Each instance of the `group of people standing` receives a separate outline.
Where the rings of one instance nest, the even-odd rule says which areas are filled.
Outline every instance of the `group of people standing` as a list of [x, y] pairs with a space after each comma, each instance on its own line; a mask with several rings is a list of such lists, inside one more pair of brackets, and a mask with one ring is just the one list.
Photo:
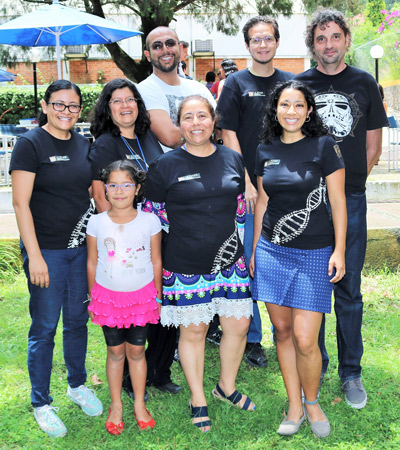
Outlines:
[[[324, 313], [331, 312], [331, 294], [334, 286], [340, 376], [347, 403], [354, 408], [365, 407], [367, 396], [361, 380], [362, 341], [361, 337], [362, 303], [360, 284], [366, 241], [365, 181], [381, 151], [381, 129], [387, 122], [376, 82], [370, 75], [343, 62], [351, 41], [351, 32], [342, 13], [328, 9], [316, 11], [306, 33], [306, 42], [318, 66], [297, 76], [274, 68], [272, 63], [281, 38], [276, 20], [266, 16], [252, 17], [243, 28], [244, 40], [252, 59], [252, 66], [227, 77], [216, 108], [215, 99], [203, 84], [178, 76], [180, 49], [177, 34], [167, 27], [158, 27], [147, 35], [145, 55], [153, 67], [153, 73], [137, 86], [125, 79], [116, 79], [105, 85], [92, 114], [93, 145], [72, 130], [83, 108], [79, 88], [68, 81], [57, 81], [50, 85], [43, 100], [40, 127], [21, 136], [14, 150], [11, 165], [13, 196], [30, 296], [31, 327], [29, 332], [28, 367], [32, 387], [31, 400], [40, 429], [57, 438], [68, 432], [51, 403], [50, 382], [54, 337], [62, 309], [64, 356], [68, 372], [67, 396], [91, 416], [103, 414], [102, 403], [87, 386], [85, 366], [88, 316], [103, 328], [107, 349], [106, 369], [111, 398], [106, 427], [109, 434], [120, 435], [124, 429], [121, 391], [125, 360], [135, 398], [134, 415], [140, 429], [153, 428], [156, 422], [145, 405], [145, 383], [175, 395], [182, 388], [171, 381], [171, 368], [177, 340], [180, 360], [190, 391], [190, 421], [203, 433], [212, 429], [203, 387], [205, 342], [209, 324], [217, 315], [223, 332], [220, 344], [221, 374], [211, 395], [246, 411], [256, 411], [256, 403], [236, 389], [236, 378], [244, 352], [253, 365], [265, 365], [258, 302], [265, 302], [274, 328], [278, 358], [289, 401], [288, 413], [277, 431], [282, 435], [296, 434], [306, 417], [314, 434], [322, 438], [330, 434], [330, 422], [318, 404], [319, 392], [328, 361], [324, 343]], [[214, 142], [216, 127], [222, 130], [223, 145]]]

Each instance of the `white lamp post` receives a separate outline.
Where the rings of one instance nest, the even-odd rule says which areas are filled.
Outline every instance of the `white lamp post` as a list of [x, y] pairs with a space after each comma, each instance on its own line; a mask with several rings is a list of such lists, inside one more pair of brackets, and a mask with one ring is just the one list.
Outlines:
[[384, 53], [384, 50], [382, 46], [378, 45], [374, 45], [370, 50], [370, 55], [374, 60], [375, 58], [375, 74], [376, 82], [379, 83], [379, 59], [383, 57]]

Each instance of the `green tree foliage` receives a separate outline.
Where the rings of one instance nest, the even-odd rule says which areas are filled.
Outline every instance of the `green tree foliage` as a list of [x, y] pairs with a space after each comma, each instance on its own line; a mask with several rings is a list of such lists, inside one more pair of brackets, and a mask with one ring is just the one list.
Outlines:
[[379, 27], [382, 22], [384, 18], [384, 14], [381, 11], [386, 9], [386, 5], [385, 0], [367, 0], [365, 11], [365, 17], [367, 21], [371, 23], [375, 27]]
[[365, 0], [303, 0], [304, 5], [309, 14], [311, 14], [319, 7], [331, 8], [337, 10], [344, 12], [348, 17], [353, 16], [362, 12], [364, 8]]

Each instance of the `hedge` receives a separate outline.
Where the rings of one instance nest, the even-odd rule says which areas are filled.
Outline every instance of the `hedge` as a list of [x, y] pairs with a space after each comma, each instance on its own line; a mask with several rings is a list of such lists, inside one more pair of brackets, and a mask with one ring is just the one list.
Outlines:
[[[18, 124], [21, 119], [31, 118], [35, 117], [34, 110], [34, 91], [33, 87], [20, 87], [10, 85], [0, 87], [0, 117], [1, 115], [0, 124]], [[97, 99], [103, 87], [102, 85], [81, 85], [82, 99], [83, 108], [80, 121], [88, 121], [88, 115]], [[40, 110], [40, 101], [44, 95], [46, 87], [39, 87], [38, 92], [39, 112]]]

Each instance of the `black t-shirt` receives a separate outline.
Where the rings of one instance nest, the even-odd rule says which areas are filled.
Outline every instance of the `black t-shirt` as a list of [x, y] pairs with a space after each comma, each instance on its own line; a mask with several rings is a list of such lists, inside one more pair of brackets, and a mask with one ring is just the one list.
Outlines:
[[72, 248], [85, 245], [86, 229], [87, 222], [92, 212], [88, 189], [91, 184], [91, 169], [88, 159], [89, 141], [78, 133], [71, 131], [71, 138], [67, 140], [61, 140], [54, 137], [42, 128], [37, 128], [26, 133], [19, 138], [13, 151], [9, 171], [18, 170], [36, 173], [30, 205], [37, 238], [40, 249], [59, 249]]
[[351, 66], [347, 66], [343, 71], [335, 75], [327, 75], [314, 68], [296, 76], [296, 79], [309, 84], [314, 91], [317, 109], [331, 133], [339, 144], [346, 166], [346, 195], [365, 191], [367, 172], [366, 135], [368, 130], [378, 129], [387, 126], [387, 118], [377, 84], [374, 78], [366, 72]]
[[166, 270], [186, 274], [204, 274], [215, 273], [232, 265], [244, 252], [243, 247], [238, 235], [236, 223], [237, 195], [244, 193], [244, 174], [243, 157], [232, 150], [218, 145], [216, 151], [208, 157], [197, 157], [180, 148], [164, 154], [150, 165], [146, 187], [146, 197], [153, 202], [164, 203], [170, 224], [163, 255], [163, 265]]
[[232, 130], [236, 133], [245, 162], [245, 166], [254, 186], [256, 187], [256, 179], [254, 173], [256, 149], [260, 141], [259, 138], [262, 126], [262, 122], [264, 111], [270, 91], [274, 88], [277, 82], [281, 82], [289, 80], [295, 77], [293, 73], [285, 72], [275, 69], [274, 74], [269, 77], [262, 77], [254, 75], [247, 69], [229, 75], [226, 80], [220, 97], [217, 106], [217, 111], [219, 115], [218, 126], [222, 129]]
[[326, 192], [325, 177], [344, 166], [339, 147], [331, 136], [308, 137], [291, 144], [284, 144], [278, 139], [274, 140], [270, 145], [260, 144], [257, 150], [256, 163], [256, 174], [263, 177], [263, 187], [269, 198], [267, 210], [264, 215], [262, 233], [263, 237], [275, 244], [294, 248], [307, 249], [323, 248], [332, 245], [333, 234], [328, 212], [326, 206]]
[[[101, 171], [114, 161], [129, 159], [136, 164], [139, 169], [146, 170], [146, 163], [149, 164], [163, 152], [157, 139], [149, 129], [146, 134], [136, 139], [129, 139], [125, 138], [132, 150], [132, 154], [129, 148], [124, 142], [121, 136], [114, 136], [108, 132], [101, 135], [95, 140], [90, 149], [89, 158], [92, 168], [92, 180], [99, 180]], [[137, 144], [139, 139], [140, 146]], [[142, 150], [144, 155], [143, 159]]]

